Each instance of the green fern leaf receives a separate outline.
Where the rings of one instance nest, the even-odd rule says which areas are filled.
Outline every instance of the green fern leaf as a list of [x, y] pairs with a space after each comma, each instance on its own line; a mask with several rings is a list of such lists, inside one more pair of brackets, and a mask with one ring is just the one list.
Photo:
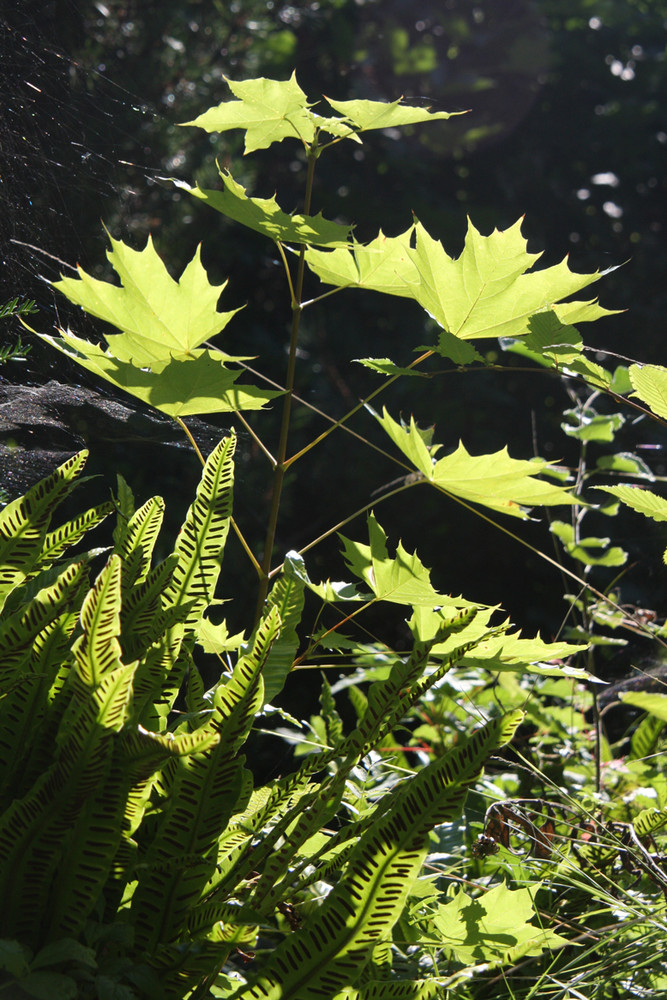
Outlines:
[[118, 637], [120, 632], [121, 582], [121, 562], [118, 556], [112, 556], [86, 597], [81, 612], [81, 622], [83, 633], [71, 647], [76, 660], [79, 675], [86, 684], [94, 687], [98, 685], [104, 675], [117, 667], [120, 662], [121, 649]]
[[83, 470], [88, 452], [82, 451], [57, 468], [51, 475], [38, 483], [23, 496], [7, 504], [0, 512], [0, 612], [9, 593], [23, 582], [39, 564], [49, 523], [54, 510], [71, 489], [72, 485]]
[[60, 861], [65, 841], [87, 799], [97, 794], [106, 777], [113, 746], [112, 738], [124, 725], [131, 692], [135, 663], [108, 672], [95, 690], [74, 689], [73, 698], [59, 730], [60, 749], [56, 760], [23, 798], [14, 802], [0, 818], [0, 891], [6, 907], [0, 914], [0, 932], [21, 935], [42, 922], [51, 883]]
[[657, 716], [647, 714], [635, 727], [631, 737], [631, 748], [630, 759], [641, 760], [649, 757], [656, 752], [666, 725], [667, 719], [662, 719]]
[[230, 754], [236, 752], [247, 736], [255, 716], [264, 703], [264, 687], [262, 674], [268, 661], [271, 649], [280, 634], [281, 622], [277, 607], [273, 606], [259, 624], [254, 637], [252, 649], [240, 658], [233, 671], [231, 678], [216, 689], [213, 701], [214, 711], [209, 725], [219, 732]]
[[413, 980], [371, 981], [356, 989], [350, 988], [341, 991], [333, 1000], [431, 1000], [444, 996], [445, 984], [437, 979], [427, 979], [425, 980]]
[[155, 840], [142, 862], [142, 873], [132, 899], [130, 917], [135, 929], [135, 943], [138, 948], [150, 953], [160, 944], [168, 944], [179, 933], [190, 910], [199, 901], [215, 867], [218, 837], [225, 828], [242, 795], [249, 791], [241, 759], [229, 759], [224, 744], [219, 743], [211, 749], [179, 760], [170, 792], [170, 804]]
[[163, 520], [165, 506], [162, 497], [153, 497], [131, 516], [124, 529], [115, 550], [122, 560], [122, 584], [124, 594], [128, 593], [131, 587], [144, 581], [150, 568], [154, 548]]
[[[133, 897], [131, 911], [138, 946], [150, 951], [160, 942], [167, 944], [177, 932], [190, 909], [201, 897], [215, 869], [218, 839], [236, 810], [245, 809], [250, 793], [248, 776], [237, 753], [262, 703], [262, 669], [280, 626], [277, 610], [273, 609], [257, 630], [252, 650], [239, 660], [230, 679], [216, 690], [211, 717], [201, 731], [217, 735], [215, 747], [178, 762], [169, 791], [170, 801], [168, 812], [156, 839], [145, 859], [147, 875], [141, 879]], [[164, 870], [183, 856], [195, 859], [167, 876]]]
[[73, 563], [62, 572], [51, 586], [42, 588], [30, 602], [0, 624], [0, 647], [3, 651], [3, 657], [0, 666], [0, 682], [4, 688], [12, 679], [16, 672], [18, 665], [23, 663], [29, 657], [38, 636], [66, 610], [76, 604], [82, 582], [85, 582], [85, 570], [81, 563]]
[[43, 546], [41, 564], [47, 566], [60, 557], [70, 547], [78, 543], [88, 531], [100, 524], [105, 518], [115, 510], [113, 503], [109, 502], [92, 508], [58, 528], [46, 534]]
[[185, 626], [189, 629], [194, 628], [213, 599], [232, 510], [233, 458], [236, 440], [233, 434], [220, 442], [208, 457], [194, 502], [190, 508], [177, 540], [175, 554], [178, 558], [171, 581], [164, 593], [164, 607], [191, 602]]
[[272, 588], [267, 600], [267, 609], [276, 608], [281, 622], [280, 635], [273, 645], [266, 662], [263, 673], [265, 701], [270, 702], [279, 694], [283, 687], [287, 676], [292, 667], [299, 644], [299, 638], [296, 630], [301, 620], [304, 602], [305, 583], [293, 568], [288, 554], [283, 571]]
[[151, 645], [159, 640], [166, 631], [176, 625], [185, 621], [192, 605], [188, 602], [164, 610], [162, 596], [171, 582], [174, 569], [178, 562], [178, 556], [172, 554], [148, 572], [142, 582], [135, 585], [128, 594], [123, 594], [121, 613], [121, 642], [126, 658], [138, 658], [143, 656]]

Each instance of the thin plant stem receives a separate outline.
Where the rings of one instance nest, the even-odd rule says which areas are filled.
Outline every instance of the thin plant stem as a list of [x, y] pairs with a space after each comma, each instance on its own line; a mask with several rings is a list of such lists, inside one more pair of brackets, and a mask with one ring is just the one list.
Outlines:
[[268, 459], [274, 468], [276, 464], [276, 460], [275, 458], [264, 444], [252, 427], [240, 411], [236, 411], [235, 415], [243, 425], [248, 433]]
[[[331, 426], [299, 451], [290, 457], [285, 463], [286, 468], [292, 464], [325, 439], [336, 429], [342, 426], [354, 415], [398, 379], [401, 375], [397, 374], [389, 378]], [[434, 352], [429, 350], [410, 363], [407, 367], [412, 369], [431, 356]]]
[[[345, 424], [341, 424], [332, 416], [296, 394], [292, 392], [292, 399], [305, 407], [332, 425], [342, 430], [379, 454], [409, 471], [412, 471], [411, 467], [404, 463], [394, 455], [374, 443], [361, 434], [353, 430]], [[282, 391], [284, 390], [281, 385], [247, 364], [242, 364], [243, 369], [263, 380], [267, 384]]]
[[[286, 460], [294, 386], [298, 340], [302, 307], [301, 302], [302, 298], [305, 268], [305, 248], [302, 244], [299, 254], [295, 283], [290, 288], [292, 303], [292, 319], [285, 390], [279, 438], [273, 479], [271, 501], [261, 567], [261, 574], [257, 601], [256, 620], [259, 620], [268, 589], [270, 571], [285, 473], [287, 467]], [[317, 147], [313, 146], [308, 149], [308, 164], [304, 205], [305, 215], [310, 212], [313, 186], [314, 170], [318, 154]], [[287, 264], [283, 249], [279, 246], [286, 268]]]
[[[311, 541], [298, 551], [302, 555], [333, 534], [345, 526], [357, 517], [371, 509], [379, 503], [389, 498], [402, 492], [409, 487], [411, 483], [404, 484], [390, 492], [374, 498], [374, 500], [360, 508], [332, 527]], [[274, 568], [269, 575], [272, 577], [282, 570], [284, 563], [279, 566]]]

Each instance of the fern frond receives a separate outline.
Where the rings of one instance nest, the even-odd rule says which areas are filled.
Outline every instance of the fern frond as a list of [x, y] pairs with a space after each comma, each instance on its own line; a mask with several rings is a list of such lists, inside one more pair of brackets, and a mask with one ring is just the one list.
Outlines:
[[72, 646], [80, 678], [89, 686], [96, 686], [107, 673], [120, 664], [121, 650], [119, 639], [120, 629], [121, 585], [121, 562], [118, 556], [112, 555], [85, 598], [80, 615], [83, 632]]
[[191, 603], [186, 625], [188, 629], [194, 629], [205, 609], [212, 601], [220, 569], [222, 555], [228, 532], [232, 508], [233, 470], [233, 457], [236, 440], [233, 434], [219, 443], [208, 457], [194, 502], [190, 508], [177, 540], [175, 551], [178, 558], [170, 585], [164, 592], [165, 606]]
[[266, 702], [272, 702], [282, 689], [287, 676], [292, 667], [299, 645], [299, 638], [296, 630], [300, 622], [304, 604], [305, 582], [296, 575], [287, 561], [285, 568], [271, 589], [266, 603], [267, 611], [276, 607], [282, 624], [280, 636], [271, 649], [263, 673]]
[[7, 504], [0, 512], [0, 611], [9, 593], [26, 580], [30, 573], [39, 565], [43, 544], [53, 512], [71, 489], [74, 482], [80, 476], [88, 455], [88, 451], [82, 451], [57, 468], [53, 473], [35, 485], [23, 496]]
[[144, 580], [150, 568], [154, 548], [163, 520], [165, 505], [162, 497], [152, 497], [138, 510], [130, 518], [116, 547], [116, 552], [123, 560], [123, 593], [128, 593], [132, 587]]
[[61, 557], [68, 548], [76, 544], [84, 537], [87, 532], [101, 523], [116, 509], [111, 501], [90, 509], [56, 529], [47, 533], [44, 540], [40, 561], [40, 567], [46, 567]]

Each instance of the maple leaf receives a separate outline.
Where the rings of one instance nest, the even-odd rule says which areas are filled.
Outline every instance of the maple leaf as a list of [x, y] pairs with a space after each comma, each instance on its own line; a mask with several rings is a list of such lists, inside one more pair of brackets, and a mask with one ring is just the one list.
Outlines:
[[[544, 270], [531, 270], [542, 254], [528, 254], [526, 242], [520, 234], [520, 220], [508, 229], [482, 236], [470, 221], [463, 251], [458, 258], [450, 257], [439, 242], [431, 237], [421, 223], [417, 222], [398, 237], [386, 237], [382, 232], [369, 244], [354, 244], [345, 249], [306, 252], [306, 263], [323, 282], [340, 287], [356, 287], [415, 299], [446, 332], [462, 340], [490, 337], [518, 337], [528, 333], [530, 318], [552, 309], [562, 324], [596, 319], [610, 313], [594, 301], [561, 303], [563, 299], [599, 279], [601, 273], [577, 274], [570, 270], [566, 260]], [[442, 339], [442, 354], [452, 357], [452, 343], [447, 337]]]
[[353, 123], [359, 131], [391, 128], [437, 120], [445, 120], [455, 115], [465, 114], [467, 112], [432, 112], [426, 107], [421, 108], [402, 104], [400, 99], [390, 103], [368, 100], [337, 101], [325, 98], [332, 108]]
[[[432, 646], [431, 655], [446, 658], [462, 645], [470, 645], [470, 650], [463, 655], [460, 662], [467, 667], [478, 667], [494, 672], [527, 672], [546, 676], [569, 677], [587, 679], [590, 675], [585, 670], [569, 666], [563, 660], [586, 649], [587, 645], [562, 642], [550, 643], [544, 642], [539, 635], [531, 638], [523, 638], [520, 632], [508, 632], [511, 623], [507, 619], [499, 625], [491, 625], [490, 618], [498, 609], [478, 606], [477, 616], [459, 632]], [[426, 643], [437, 635], [445, 613], [439, 609], [417, 607], [407, 624], [416, 638]]]
[[416, 247], [410, 254], [420, 276], [420, 282], [412, 286], [416, 300], [444, 329], [464, 340], [484, 337], [517, 336], [528, 332], [528, 319], [536, 313], [552, 308], [555, 303], [594, 282], [600, 277], [599, 272], [583, 275], [570, 271], [566, 260], [552, 267], [536, 271], [529, 271], [542, 254], [528, 254], [527, 245], [520, 232], [521, 220], [505, 231], [494, 230], [489, 237], [483, 237], [469, 220], [464, 249], [459, 258], [452, 258], [444, 250], [441, 243], [433, 239], [419, 222], [415, 225]]
[[194, 351], [187, 357], [171, 357], [153, 361], [149, 367], [122, 360], [97, 345], [61, 330], [61, 338], [35, 332], [43, 340], [88, 370], [151, 406], [172, 417], [259, 409], [282, 392], [262, 389], [251, 385], [235, 385], [242, 372], [229, 370], [226, 366], [229, 356], [217, 351], [205, 350]]
[[389, 556], [386, 543], [387, 535], [371, 512], [367, 518], [370, 545], [355, 542], [341, 535], [344, 546], [343, 553], [349, 568], [369, 587], [376, 599], [414, 607], [425, 607], [446, 606], [450, 608], [473, 607], [470, 602], [441, 595], [431, 585], [429, 572], [416, 554], [407, 552], [399, 541], [394, 559]]
[[200, 115], [196, 119], [181, 124], [185, 126], [197, 126], [208, 132], [220, 133], [232, 129], [240, 128], [246, 130], [245, 153], [265, 148], [285, 138], [297, 138], [305, 144], [311, 144], [316, 134], [316, 116], [309, 111], [309, 104], [293, 73], [289, 81], [277, 81], [263, 78], [234, 82], [225, 77], [226, 81], [237, 100], [224, 102]]
[[137, 364], [148, 364], [177, 355], [187, 355], [222, 330], [239, 310], [222, 313], [217, 311], [217, 303], [227, 283], [211, 284], [201, 263], [199, 246], [178, 282], [172, 278], [156, 251], [150, 235], [146, 247], [140, 252], [109, 236], [112, 249], [106, 252], [108, 259], [121, 280], [120, 286], [93, 277], [78, 267], [78, 278], [64, 278], [53, 283], [55, 288], [92, 315], [113, 325], [123, 333], [105, 337], [115, 357], [122, 361], [132, 360]]
[[191, 186], [181, 181], [174, 181], [175, 185], [207, 204], [222, 214], [277, 242], [286, 243], [301, 243], [334, 247], [347, 245], [351, 227], [325, 220], [321, 214], [310, 216], [283, 213], [274, 197], [270, 199], [250, 198], [243, 187], [234, 180], [230, 173], [221, 170], [220, 175], [225, 188], [221, 191], [207, 190]]
[[415, 296], [410, 282], [416, 284], [419, 280], [419, 274], [410, 256], [410, 243], [414, 227], [410, 227], [407, 231], [396, 237], [387, 237], [381, 230], [375, 239], [368, 244], [354, 243], [347, 247], [330, 251], [306, 250], [305, 259], [308, 266], [324, 283], [340, 287], [356, 287], [410, 298]]
[[384, 407], [382, 417], [370, 410], [393, 441], [430, 483], [458, 497], [516, 517], [527, 518], [525, 507], [540, 505], [572, 504], [577, 501], [567, 490], [534, 477], [549, 468], [549, 463], [541, 459], [517, 460], [510, 457], [506, 448], [492, 454], [471, 456], [461, 442], [454, 452], [435, 462], [432, 457], [440, 446], [430, 443], [431, 432], [422, 432], [412, 418], [408, 426], [395, 422]]
[[105, 335], [107, 349], [62, 330], [60, 338], [39, 334], [44, 340], [88, 370], [172, 417], [260, 408], [281, 393], [235, 384], [241, 373], [226, 367], [228, 363], [246, 360], [245, 356], [233, 356], [218, 350], [203, 350], [198, 347], [225, 327], [237, 310], [222, 314], [215, 308], [225, 284], [211, 284], [201, 263], [199, 247], [178, 282], [173, 279], [157, 254], [150, 238], [144, 250], [136, 251], [110, 237], [112, 248], [107, 255], [122, 282], [120, 286], [93, 278], [80, 268], [78, 279], [65, 278], [53, 284], [56, 288], [91, 314], [115, 326], [121, 333]]

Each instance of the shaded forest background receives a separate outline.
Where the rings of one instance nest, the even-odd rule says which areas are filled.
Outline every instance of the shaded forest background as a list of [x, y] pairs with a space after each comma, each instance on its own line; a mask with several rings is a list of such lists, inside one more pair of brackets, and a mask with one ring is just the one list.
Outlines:
[[[296, 143], [243, 159], [241, 132], [214, 136], [177, 126], [230, 96], [223, 78], [288, 77], [293, 69], [309, 97], [406, 99], [441, 110], [470, 112], [441, 125], [376, 135], [360, 147], [339, 148], [318, 164], [313, 210], [355, 224], [359, 240], [404, 231], [415, 214], [453, 255], [461, 250], [467, 214], [484, 234], [525, 217], [524, 234], [550, 265], [569, 253], [573, 270], [618, 268], [597, 287], [604, 306], [625, 311], [583, 332], [587, 343], [635, 360], [664, 363], [667, 95], [666, 0], [320, 0], [283, 4], [277, 0], [60, 2], [19, 4], [0, 16], [0, 84], [4, 104], [0, 143], [0, 230], [3, 254], [1, 303], [17, 295], [36, 299], [40, 312], [32, 322], [45, 332], [58, 323], [94, 339], [95, 327], [46, 285], [76, 261], [98, 276], [108, 276], [104, 223], [113, 235], [141, 248], [150, 232], [173, 274], [178, 275], [200, 242], [211, 281], [229, 280], [222, 308], [247, 305], [221, 341], [228, 352], [258, 354], [263, 372], [281, 382], [289, 311], [282, 270], [261, 238], [192, 203], [164, 178], [178, 177], [216, 187], [218, 162], [257, 197], [278, 196], [286, 211], [301, 207], [306, 164]], [[165, 495], [174, 526], [179, 523], [198, 476], [197, 463], [169, 428], [119, 409], [124, 403], [36, 343], [26, 358], [0, 368], [3, 416], [2, 483], [14, 494], [84, 443], [91, 447], [102, 496], [121, 470], [141, 501], [155, 492]], [[519, 625], [553, 636], [565, 611], [559, 577], [466, 511], [447, 508], [436, 498], [410, 495], [382, 506], [382, 524], [410, 549], [428, 534], [431, 549], [421, 553], [439, 589], [505, 607]], [[442, 380], [436, 408], [408, 382], [393, 392], [390, 408], [437, 427], [436, 438], [453, 449], [460, 437], [471, 453], [508, 447], [512, 456], [576, 461], [573, 445], [559, 430], [567, 394], [554, 380], [513, 372], [469, 372]], [[336, 417], [376, 385], [367, 371], [349, 362], [362, 354], [409, 362], [402, 332], [426, 321], [413, 303], [352, 293], [336, 297], [336, 308], [313, 310], [304, 319], [298, 392]], [[288, 488], [278, 548], [296, 548], [366, 501], [378, 483], [334, 441], [314, 453], [308, 473]], [[265, 477], [249, 438], [241, 436], [236, 504], [261, 538], [266, 510]], [[624, 578], [624, 600], [654, 607], [664, 583], [657, 545], [655, 562]], [[243, 591], [245, 567], [240, 557], [226, 572], [227, 597]], [[294, 447], [319, 430], [317, 419], [301, 410], [295, 429]], [[39, 392], [52, 379], [80, 387], [68, 402]], [[308, 559], [312, 577], [329, 571], [334, 541]], [[659, 445], [652, 431], [631, 427], [628, 442]], [[645, 450], [657, 474], [665, 475], [664, 452], [655, 447]], [[544, 525], [529, 525], [525, 535], [544, 545]], [[15, 341], [18, 327], [0, 328], [3, 343]], [[646, 535], [620, 540], [632, 553]], [[355, 429], [374, 434], [363, 414]], [[101, 389], [103, 404], [87, 405]]]

